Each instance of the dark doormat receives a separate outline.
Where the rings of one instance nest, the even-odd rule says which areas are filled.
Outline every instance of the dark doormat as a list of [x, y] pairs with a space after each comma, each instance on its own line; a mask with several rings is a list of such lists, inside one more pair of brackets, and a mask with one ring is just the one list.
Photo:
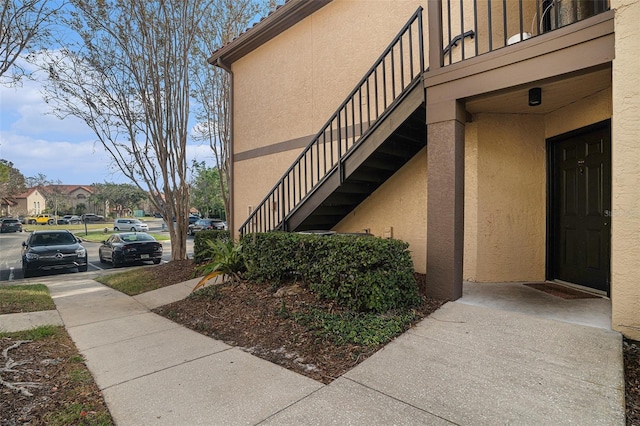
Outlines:
[[596, 298], [600, 298], [600, 296], [575, 289], [561, 285], [553, 283], [525, 283], [524, 285], [564, 299], [575, 299]]

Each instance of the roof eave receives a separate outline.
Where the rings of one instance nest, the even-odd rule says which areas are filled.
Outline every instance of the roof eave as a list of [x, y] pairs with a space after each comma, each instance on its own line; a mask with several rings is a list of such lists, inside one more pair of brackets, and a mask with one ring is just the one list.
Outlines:
[[313, 13], [332, 1], [333, 0], [294, 0], [286, 3], [241, 35], [226, 45], [213, 52], [211, 57], [207, 60], [209, 64], [218, 66], [223, 65], [227, 67], [231, 64], [291, 27]]

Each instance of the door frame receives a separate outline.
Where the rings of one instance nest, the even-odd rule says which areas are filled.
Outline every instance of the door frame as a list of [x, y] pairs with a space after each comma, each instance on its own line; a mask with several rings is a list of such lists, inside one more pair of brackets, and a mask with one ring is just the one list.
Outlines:
[[[554, 162], [554, 154], [553, 145], [558, 142], [584, 134], [588, 134], [600, 129], [605, 128], [609, 130], [611, 145], [613, 142], [611, 136], [611, 119], [607, 119], [602, 121], [564, 133], [546, 139], [547, 163], [547, 196], [546, 219], [546, 261], [545, 270], [546, 280], [554, 280], [556, 275], [554, 265], [556, 241], [557, 236], [554, 234], [553, 213], [556, 207], [553, 190], [553, 185], [554, 181], [557, 177], [555, 171]], [[609, 296], [611, 291], [610, 283], [611, 279], [611, 242], [609, 239], [609, 268], [606, 289], [606, 295]], [[601, 291], [590, 287], [584, 287], [592, 291], [599, 292]], [[611, 174], [613, 174], [612, 165], [610, 165]], [[609, 190], [611, 193], [612, 189], [610, 186]], [[614, 182], [610, 179], [611, 185]]]

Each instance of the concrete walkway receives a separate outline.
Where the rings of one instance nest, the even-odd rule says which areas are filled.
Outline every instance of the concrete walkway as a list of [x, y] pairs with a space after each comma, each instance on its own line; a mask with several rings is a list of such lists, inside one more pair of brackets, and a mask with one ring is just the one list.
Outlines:
[[[149, 309], [181, 298], [188, 294], [196, 281], [169, 287], [135, 297], [129, 297], [89, 279], [77, 279], [72, 281], [48, 283], [62, 321], [87, 363], [118, 425], [317, 424], [385, 425], [390, 424], [444, 424], [471, 425], [520, 424], [624, 425], [624, 385], [621, 336], [607, 329], [563, 322], [480, 305], [476, 297], [475, 303], [451, 302], [377, 353], [329, 385], [325, 385], [187, 329], [153, 313]], [[0, 318], [0, 328], [11, 322], [8, 315]]]

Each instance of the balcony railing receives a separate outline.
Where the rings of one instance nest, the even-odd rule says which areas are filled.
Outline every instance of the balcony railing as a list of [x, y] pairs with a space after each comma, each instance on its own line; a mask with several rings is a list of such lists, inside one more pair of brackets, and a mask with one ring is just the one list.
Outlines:
[[[429, 2], [429, 61], [432, 69], [445, 66], [508, 46], [604, 12], [609, 9], [609, 0], [438, 0]], [[441, 54], [441, 47], [454, 43], [458, 46]], [[471, 37], [456, 41], [463, 34], [475, 34]]]

